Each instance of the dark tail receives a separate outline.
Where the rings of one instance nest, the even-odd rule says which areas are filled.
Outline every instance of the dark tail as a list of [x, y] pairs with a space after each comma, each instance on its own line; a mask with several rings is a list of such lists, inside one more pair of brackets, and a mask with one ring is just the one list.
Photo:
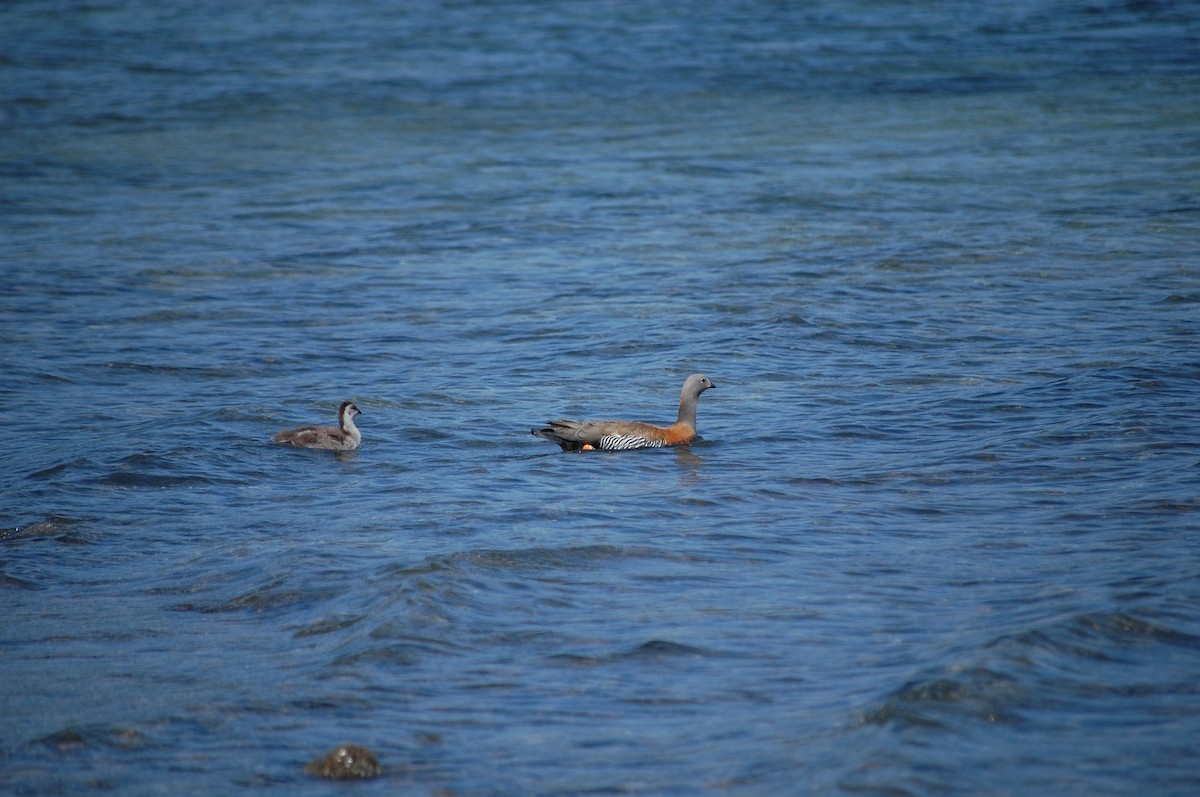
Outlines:
[[563, 451], [579, 450], [583, 445], [571, 440], [565, 440], [560, 436], [550, 427], [539, 429], [531, 428], [531, 434], [559, 445]]

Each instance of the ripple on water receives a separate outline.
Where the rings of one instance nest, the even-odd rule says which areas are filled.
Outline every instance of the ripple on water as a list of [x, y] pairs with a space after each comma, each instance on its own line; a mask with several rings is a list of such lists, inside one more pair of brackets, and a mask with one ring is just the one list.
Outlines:
[[905, 683], [876, 708], [865, 713], [863, 721], [901, 728], [908, 726], [954, 729], [966, 721], [1019, 724], [1032, 721], [1048, 711], [1091, 714], [1104, 705], [1129, 699], [1168, 700], [1182, 688], [1200, 705], [1200, 689], [1191, 688], [1174, 679], [1186, 677], [1180, 665], [1200, 652], [1200, 637], [1127, 613], [1088, 613], [1054, 624], [996, 638], [972, 654], [956, 654], [954, 662], [937, 671]]

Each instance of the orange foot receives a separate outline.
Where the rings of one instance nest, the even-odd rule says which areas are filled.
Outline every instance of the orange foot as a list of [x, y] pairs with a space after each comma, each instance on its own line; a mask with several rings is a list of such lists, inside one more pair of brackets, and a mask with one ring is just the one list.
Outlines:
[[594, 447], [590, 444], [585, 443], [581, 448], [582, 451], [589, 451], [594, 450]]

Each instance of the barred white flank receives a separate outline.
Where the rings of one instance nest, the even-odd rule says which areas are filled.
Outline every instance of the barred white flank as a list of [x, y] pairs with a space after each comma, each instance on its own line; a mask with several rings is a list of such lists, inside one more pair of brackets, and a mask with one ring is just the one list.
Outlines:
[[600, 437], [597, 443], [597, 448], [610, 451], [621, 450], [628, 450], [648, 447], [652, 448], [661, 447], [663, 443], [662, 439], [644, 437], [639, 435], [626, 435], [611, 434]]

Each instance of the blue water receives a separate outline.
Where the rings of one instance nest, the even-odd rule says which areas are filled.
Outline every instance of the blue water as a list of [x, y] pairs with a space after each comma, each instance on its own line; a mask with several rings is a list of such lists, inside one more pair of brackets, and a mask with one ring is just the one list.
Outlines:
[[[1200, 781], [1200, 7], [1188, 2], [885, 2], [739, 3], [301, 2], [284, 4], [23, 0], [0, 5], [0, 557], [0, 792], [8, 794], [343, 794], [303, 772], [306, 762], [345, 742], [373, 748], [386, 774], [351, 788], [364, 795], [1196, 795]], [[565, 455], [528, 431], [555, 416], [673, 421], [680, 383], [694, 371], [718, 384], [699, 400], [699, 442], [682, 449]], [[342, 399], [362, 408], [363, 448], [340, 455], [270, 445], [275, 430], [333, 419]]]

